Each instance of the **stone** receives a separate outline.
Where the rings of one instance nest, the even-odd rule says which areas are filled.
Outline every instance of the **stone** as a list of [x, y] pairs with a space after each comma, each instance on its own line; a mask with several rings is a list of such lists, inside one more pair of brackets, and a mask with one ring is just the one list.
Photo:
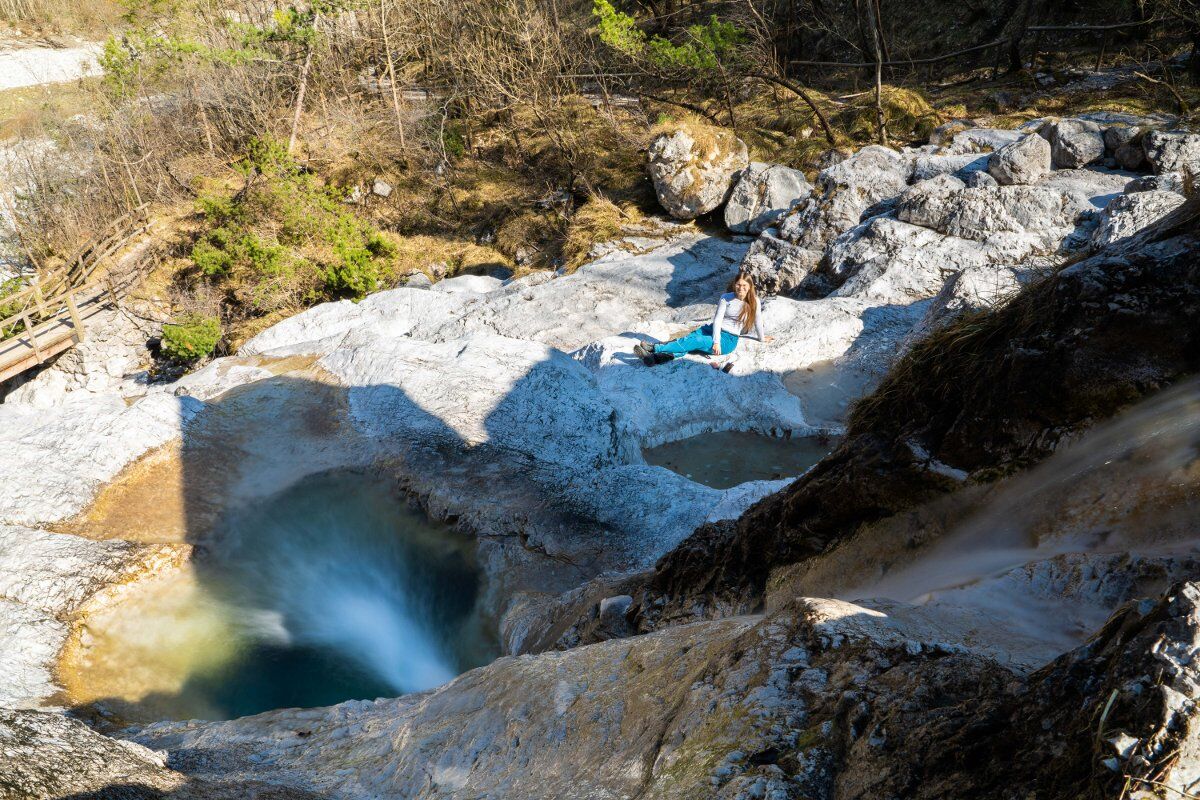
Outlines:
[[810, 250], [777, 237], [775, 229], [769, 229], [761, 234], [750, 247], [740, 265], [740, 269], [748, 273], [760, 292], [767, 294], [787, 294], [798, 289], [821, 261], [822, 255], [819, 251]]
[[1145, 152], [1140, 139], [1120, 146], [1114, 153], [1114, 160], [1119, 168], [1133, 171], [1142, 169], [1146, 161]]
[[1014, 296], [1039, 273], [1036, 269], [1020, 268], [1002, 264], [976, 263], [967, 266], [950, 277], [930, 305], [923, 318], [906, 338], [903, 346], [905, 350], [930, 334], [945, 327], [965, 314], [995, 308], [1005, 303]]
[[1103, 130], [1098, 123], [1076, 119], [1063, 119], [1043, 129], [1042, 135], [1048, 135], [1052, 151], [1052, 162], [1055, 169], [1071, 169], [1083, 167], [1102, 158], [1105, 150], [1105, 142]]
[[635, 632], [626, 619], [626, 615], [633, 603], [633, 598], [629, 595], [620, 595], [603, 598], [600, 602], [598, 608], [598, 623], [604, 634], [604, 638], [619, 638], [630, 635]]
[[986, 171], [989, 158], [988, 154], [943, 155], [937, 154], [915, 156], [913, 166], [910, 180], [915, 183], [944, 174], [950, 174], [965, 181], [972, 175]]
[[871, 206], [898, 194], [906, 188], [912, 172], [911, 160], [891, 149], [871, 144], [845, 160], [820, 172], [817, 178], [817, 191], [806, 200], [796, 205], [777, 225], [781, 238], [810, 250], [822, 250], [839, 234], [859, 223], [862, 213]]
[[1103, 247], [1109, 244], [1132, 235], [1146, 226], [1169, 213], [1184, 203], [1185, 199], [1182, 195], [1171, 191], [1154, 190], [1121, 195], [1112, 200], [1100, 215], [1099, 223], [1092, 235], [1092, 242], [1097, 247]]
[[1076, 229], [1082, 215], [1093, 208], [1085, 197], [1077, 193], [1041, 186], [1001, 186], [993, 188], [966, 189], [933, 195], [918, 195], [901, 202], [897, 209], [897, 219], [930, 228], [942, 234], [985, 242], [996, 234], [1013, 234], [1026, 237], [1042, 250], [1054, 250]]
[[726, 204], [724, 214], [726, 226], [735, 233], [759, 234], [769, 227], [797, 201], [807, 196], [813, 190], [802, 172], [780, 165], [771, 165], [755, 162], [742, 171]]
[[380, 179], [376, 179], [372, 184], [372, 193], [377, 196], [383, 198], [389, 197], [393, 191], [393, 187], [388, 183]]
[[955, 118], [936, 127], [930, 134], [929, 143], [935, 146], [941, 146], [948, 145], [956, 134], [971, 128], [977, 127], [977, 123], [973, 120], [968, 118]]
[[971, 173], [966, 180], [966, 186], [973, 188], [986, 188], [998, 186], [999, 184], [991, 174], [985, 171], [980, 171]]
[[1104, 129], [1104, 137], [1106, 149], [1110, 154], [1115, 154], [1120, 148], [1138, 140], [1142, 134], [1142, 130], [1134, 125], [1122, 124], [1117, 124]]
[[1128, 193], [1151, 191], [1171, 191], [1185, 196], [1187, 192], [1187, 182], [1181, 172], [1169, 172], [1157, 175], [1147, 175], [1132, 181], [1128, 184], [1125, 190]]
[[951, 154], [985, 153], [992, 152], [1021, 138], [1022, 133], [1018, 131], [986, 128], [969, 128], [955, 134], [947, 149]]
[[1017, 141], [1003, 147], [993, 153], [988, 162], [988, 172], [1000, 185], [1027, 184], [1037, 183], [1050, 172], [1051, 162], [1051, 146], [1044, 138], [1036, 134], [1030, 134]]
[[1175, 172], [1190, 172], [1194, 174], [1200, 171], [1200, 135], [1178, 131], [1159, 131], [1155, 130], [1148, 133], [1141, 139], [1146, 159], [1156, 174]]
[[843, 281], [833, 296], [867, 299], [877, 302], [904, 305], [936, 296], [951, 275], [969, 265], [987, 263], [985, 249], [973, 242], [941, 235], [929, 229], [885, 217], [879, 217], [845, 233], [831, 247], [829, 253], [829, 272]]
[[659, 134], [649, 146], [649, 171], [660, 204], [675, 219], [691, 219], [719, 208], [728, 198], [738, 174], [749, 165], [748, 151], [744, 142], [726, 131], [692, 124]]

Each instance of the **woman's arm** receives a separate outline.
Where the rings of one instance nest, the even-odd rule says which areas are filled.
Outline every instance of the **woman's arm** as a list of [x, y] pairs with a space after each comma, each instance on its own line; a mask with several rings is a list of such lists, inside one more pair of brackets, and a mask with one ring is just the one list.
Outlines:
[[757, 339], [761, 342], [766, 342], [767, 338], [765, 334], [765, 327], [763, 323], [763, 319], [761, 301], [756, 297], [755, 321], [754, 332]]
[[722, 322], [726, 313], [727, 301], [723, 294], [719, 300], [712, 326], [712, 337], [713, 341], [712, 352], [715, 355], [721, 355], [721, 344]]

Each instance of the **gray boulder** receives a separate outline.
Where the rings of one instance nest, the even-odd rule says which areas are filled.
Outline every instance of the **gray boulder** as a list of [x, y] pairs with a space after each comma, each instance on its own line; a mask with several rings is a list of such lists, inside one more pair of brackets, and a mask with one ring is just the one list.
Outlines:
[[749, 165], [748, 151], [744, 142], [726, 131], [698, 126], [682, 126], [673, 131], [659, 134], [650, 145], [648, 170], [661, 206], [674, 218], [691, 219], [714, 210], [721, 206], [729, 196], [738, 173]]
[[1073, 169], [1085, 166], [1104, 157], [1105, 141], [1102, 127], [1094, 122], [1076, 119], [1064, 119], [1042, 129], [1043, 136], [1048, 133], [1052, 151], [1052, 163], [1055, 169]]
[[902, 221], [933, 229], [941, 234], [979, 241], [986, 241], [995, 234], [1016, 234], [1027, 238], [1043, 250], [1055, 249], [1071, 234], [1082, 216], [1094, 210], [1087, 198], [1079, 193], [1041, 186], [1000, 186], [993, 188], [963, 189], [956, 191], [916, 194], [906, 197], [897, 205], [896, 216]]
[[911, 179], [914, 183], [932, 178], [944, 174], [951, 174], [965, 180], [969, 175], [987, 170], [989, 155], [968, 153], [948, 155], [930, 154], [916, 156], [913, 162], [913, 167]]
[[1143, 136], [1142, 143], [1146, 158], [1156, 174], [1189, 171], [1193, 173], [1200, 171], [1200, 135], [1178, 131], [1152, 131]]
[[798, 288], [820, 263], [822, 256], [820, 251], [808, 249], [788, 242], [778, 237], [776, 229], [769, 229], [760, 235], [750, 247], [740, 265], [740, 270], [747, 272], [760, 291], [769, 294], [786, 294]]
[[1186, 183], [1182, 174], [1178, 172], [1168, 172], [1161, 174], [1144, 176], [1130, 182], [1125, 189], [1125, 193], [1133, 193], [1153, 191], [1169, 191], [1184, 195], [1186, 191]]
[[1051, 145], [1040, 135], [1030, 134], [1019, 140], [1003, 147], [991, 155], [988, 164], [988, 171], [1000, 185], [1027, 184], [1036, 183], [1049, 173], [1051, 166]]
[[1101, 212], [1098, 225], [1092, 235], [1092, 241], [1095, 246], [1102, 247], [1113, 242], [1130, 236], [1173, 210], [1185, 202], [1185, 198], [1180, 194], [1170, 191], [1154, 190], [1121, 195], [1116, 198]]
[[906, 157], [886, 147], [873, 145], [863, 148], [845, 160], [821, 171], [817, 179], [818, 192], [796, 206], [779, 224], [780, 237], [808, 249], [821, 250], [841, 233], [857, 225], [866, 209], [905, 190], [912, 171], [911, 157]]
[[991, 174], [985, 171], [971, 173], [966, 179], [965, 183], [968, 187], [975, 188], [985, 188], [998, 186], [999, 184]]
[[726, 204], [724, 215], [726, 226], [735, 233], [757, 234], [771, 226], [797, 201], [807, 196], [813, 189], [802, 172], [780, 165], [771, 165], [755, 162], [742, 171]]
[[1104, 133], [1105, 145], [1108, 152], [1114, 155], [1120, 148], [1137, 140], [1142, 132], [1138, 127], [1130, 125], [1120, 124], [1105, 129]]
[[955, 134], [948, 148], [949, 152], [954, 154], [985, 153], [992, 152], [1019, 139], [1023, 134], [1018, 131], [1002, 129], [982, 128], [971, 128]]

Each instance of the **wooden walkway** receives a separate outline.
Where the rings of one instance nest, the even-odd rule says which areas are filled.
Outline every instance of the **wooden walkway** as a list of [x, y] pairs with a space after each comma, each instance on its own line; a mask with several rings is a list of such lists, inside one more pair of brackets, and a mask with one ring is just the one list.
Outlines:
[[0, 301], [4, 308], [17, 307], [17, 311], [0, 320], [0, 383], [36, 367], [85, 339], [87, 322], [105, 308], [116, 305], [147, 274], [148, 260], [140, 258], [118, 275], [113, 269], [99, 269], [134, 239], [149, 230], [146, 207], [143, 206], [111, 222], [101, 233], [78, 251], [59, 269], [39, 277], [33, 285]]

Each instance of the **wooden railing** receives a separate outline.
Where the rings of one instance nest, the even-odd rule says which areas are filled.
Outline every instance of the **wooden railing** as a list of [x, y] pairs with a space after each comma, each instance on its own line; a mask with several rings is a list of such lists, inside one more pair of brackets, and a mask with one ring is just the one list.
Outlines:
[[0, 381], [6, 380], [44, 363], [48, 359], [84, 340], [87, 320], [107, 306], [116, 304], [145, 276], [151, 262], [141, 259], [119, 274], [110, 269], [101, 271], [101, 266], [149, 228], [145, 205], [110, 223], [57, 269], [39, 276], [32, 285], [0, 301], [5, 308], [16, 309], [0, 320]]

